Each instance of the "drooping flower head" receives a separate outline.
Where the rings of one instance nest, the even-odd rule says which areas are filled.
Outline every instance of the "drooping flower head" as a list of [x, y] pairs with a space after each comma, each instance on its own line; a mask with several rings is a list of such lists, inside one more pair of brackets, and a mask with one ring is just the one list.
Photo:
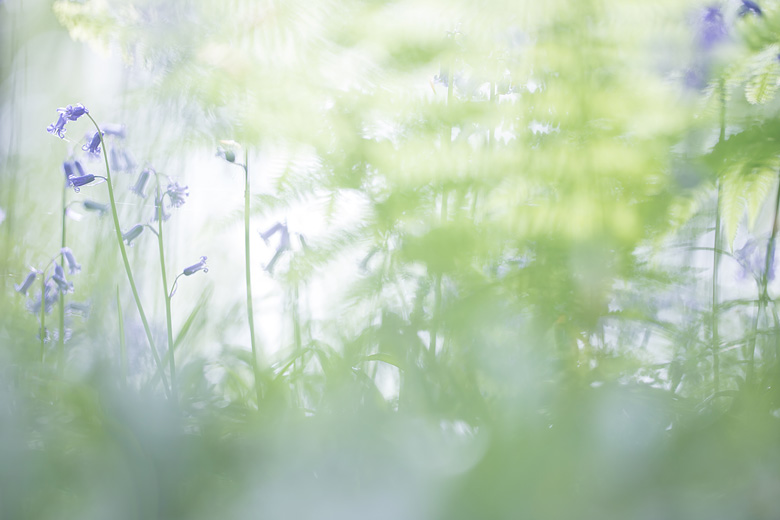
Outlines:
[[64, 115], [60, 113], [56, 122], [51, 124], [47, 128], [47, 132], [57, 136], [62, 139], [64, 139], [66, 130], [65, 127], [67, 120]]
[[55, 269], [54, 274], [50, 277], [57, 285], [61, 293], [68, 293], [73, 291], [73, 284], [67, 281], [65, 277], [65, 273], [63, 268], [59, 263], [55, 263]]
[[92, 137], [89, 143], [82, 146], [82, 150], [92, 154], [99, 154], [101, 150], [100, 146], [101, 142], [101, 133], [96, 131]]
[[145, 199], [147, 196], [146, 191], [151, 175], [151, 173], [154, 171], [149, 168], [145, 168], [140, 174], [134, 186], [130, 190], [137, 195]]
[[64, 108], [58, 108], [57, 110], [59, 114], [56, 122], [47, 127], [46, 131], [63, 139], [66, 131], [65, 126], [68, 121], [75, 121], [80, 117], [89, 112], [80, 102], [75, 105], [68, 105]]
[[84, 200], [82, 204], [85, 209], [89, 211], [94, 211], [98, 212], [101, 216], [107, 212], [108, 212], [109, 208], [108, 204], [103, 204], [90, 200]]
[[61, 254], [63, 255], [68, 266], [69, 274], [75, 274], [81, 270], [81, 266], [76, 262], [75, 258], [71, 249], [67, 247], [63, 247], [61, 250]]
[[126, 242], [128, 246], [132, 246], [132, 241], [135, 239], [143, 232], [144, 226], [140, 224], [136, 224], [130, 229], [122, 235], [123, 240]]
[[71, 177], [69, 180], [71, 185], [73, 186], [75, 191], [79, 192], [81, 187], [90, 183], [95, 180], [95, 175], [89, 174], [81, 176], [75, 177]]
[[75, 105], [67, 105], [67, 107], [58, 109], [58, 113], [59, 112], [64, 115], [64, 117], [71, 121], [76, 121], [80, 117], [89, 112], [80, 102]]
[[30, 272], [22, 283], [23, 284], [15, 285], [15, 290], [21, 294], [27, 295], [27, 292], [36, 279], [38, 274], [37, 270], [31, 268]]
[[185, 202], [185, 198], [189, 195], [188, 190], [188, 186], [182, 186], [177, 183], [179, 182], [173, 182], [168, 184], [166, 191], [172, 205], [177, 208], [181, 207]]
[[202, 255], [197, 263], [190, 266], [184, 269], [182, 274], [186, 276], [190, 276], [197, 272], [202, 270], [205, 273], [209, 272], [207, 266], [206, 268], [206, 263], [207, 257]]

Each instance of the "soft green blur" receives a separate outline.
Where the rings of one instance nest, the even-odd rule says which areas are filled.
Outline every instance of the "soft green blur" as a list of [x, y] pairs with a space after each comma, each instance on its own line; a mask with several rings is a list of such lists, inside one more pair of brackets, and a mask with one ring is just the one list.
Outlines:
[[[774, 274], [779, 184], [780, 1], [761, 0], [761, 14], [740, 12], [740, 3], [709, 4], [661, 0], [508, 1], [355, 0], [8, 0], [0, 3], [0, 277], [0, 519], [353, 518], [391, 519], [572, 518], [599, 519], [773, 519], [780, 516], [780, 326], [774, 299], [780, 288]], [[123, 269], [111, 218], [84, 209], [83, 201], [109, 202], [102, 183], [64, 191], [63, 160], [81, 159], [89, 173], [105, 176], [102, 160], [88, 160], [81, 150], [90, 121], [70, 121], [65, 141], [45, 132], [60, 107], [81, 102], [100, 125], [123, 123], [128, 137], [106, 140], [112, 152], [130, 152], [134, 166], [112, 172], [122, 228], [153, 222], [155, 195], [141, 198], [129, 190], [147, 165], [190, 188], [186, 203], [163, 224], [167, 282], [206, 255], [209, 271], [179, 278], [170, 303], [178, 401], [167, 399]], [[68, 307], [61, 342], [57, 305], [45, 316], [46, 340], [41, 351], [39, 315], [27, 309], [40, 290], [40, 277], [27, 297], [14, 291], [30, 270], [58, 258], [65, 222], [65, 241], [83, 266], [63, 304], [85, 303], [89, 311]], [[157, 241], [148, 227], [127, 251], [156, 344], [166, 357], [168, 338]], [[255, 383], [246, 312], [243, 171], [217, 151], [240, 163], [249, 157], [252, 290], [259, 356]], [[259, 235], [279, 222], [289, 228], [290, 246]], [[725, 28], [717, 42], [705, 44], [718, 22]]]

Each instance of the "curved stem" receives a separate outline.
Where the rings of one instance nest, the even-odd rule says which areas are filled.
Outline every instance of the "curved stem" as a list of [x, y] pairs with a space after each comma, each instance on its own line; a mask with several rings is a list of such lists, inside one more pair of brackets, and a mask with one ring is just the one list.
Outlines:
[[137, 289], [127, 255], [118, 217], [111, 176], [105, 144], [102, 132], [97, 124], [90, 114], [85, 114], [92, 122], [98, 132], [101, 142], [107, 175], [107, 184], [113, 222], [116, 236], [126, 273], [141, 320], [156, 364], [161, 373], [161, 377], [163, 382], [163, 388], [167, 398], [171, 397], [167, 379], [164, 373], [161, 360], [155, 345], [151, 332]]
[[178, 403], [175, 362], [175, 358], [173, 350], [174, 346], [172, 330], [171, 301], [168, 291], [167, 275], [166, 275], [164, 251], [163, 228], [163, 200], [158, 177], [157, 180], [157, 197], [158, 203], [157, 207], [158, 227], [158, 232], [157, 234], [162, 282], [166, 311], [166, 319], [170, 376], [171, 393], [174, 403]]
[[260, 408], [261, 398], [260, 380], [258, 366], [258, 357], [255, 336], [254, 316], [251, 283], [250, 239], [249, 228], [250, 201], [249, 163], [248, 148], [245, 152], [245, 162], [243, 166], [245, 173], [245, 194], [244, 207], [245, 269], [248, 321], [250, 332], [250, 341], [252, 353], [252, 365], [258, 409]]

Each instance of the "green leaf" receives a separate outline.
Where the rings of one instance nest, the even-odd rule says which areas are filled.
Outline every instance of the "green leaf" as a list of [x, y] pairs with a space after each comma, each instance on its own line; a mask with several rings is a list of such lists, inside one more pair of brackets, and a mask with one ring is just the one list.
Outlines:
[[764, 104], [773, 99], [779, 85], [780, 79], [780, 63], [777, 58], [780, 47], [776, 44], [772, 44], [754, 57], [751, 68], [751, 76], [748, 80], [745, 89], [745, 93], [747, 101], [752, 104]]

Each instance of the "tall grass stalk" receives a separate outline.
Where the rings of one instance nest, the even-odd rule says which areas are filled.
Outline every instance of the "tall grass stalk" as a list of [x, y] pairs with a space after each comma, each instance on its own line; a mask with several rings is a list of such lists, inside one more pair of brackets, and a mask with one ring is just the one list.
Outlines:
[[118, 216], [107, 152], [102, 132], [98, 125], [92, 116], [87, 113], [86, 116], [91, 120], [99, 135], [105, 163], [107, 184], [113, 222], [116, 236], [126, 273], [132, 292], [153, 356], [155, 362], [161, 374], [163, 385], [163, 389], [167, 398], [171, 398], [170, 390], [167, 379], [165, 375], [160, 357], [154, 342], [150, 327], [140, 299], [129, 262], [123, 238]]

